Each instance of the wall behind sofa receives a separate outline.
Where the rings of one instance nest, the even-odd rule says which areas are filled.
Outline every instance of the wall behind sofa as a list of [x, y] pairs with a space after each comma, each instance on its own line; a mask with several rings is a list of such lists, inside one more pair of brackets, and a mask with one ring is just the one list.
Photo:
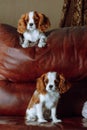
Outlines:
[[61, 10], [63, 5], [63, 1], [65, 0], [0, 0], [0, 23], [6, 23], [14, 26], [17, 27], [18, 19], [20, 18], [21, 14], [28, 12], [31, 10], [36, 10], [45, 14], [50, 18], [51, 24], [51, 28], [55, 28], [58, 27], [58, 24], [60, 20], [61, 16]]

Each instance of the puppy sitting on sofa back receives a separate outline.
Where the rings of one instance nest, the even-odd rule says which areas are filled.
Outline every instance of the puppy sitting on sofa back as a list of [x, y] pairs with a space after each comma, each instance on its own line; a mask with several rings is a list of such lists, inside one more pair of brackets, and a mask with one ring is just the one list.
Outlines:
[[25, 48], [29, 47], [31, 42], [31, 44], [37, 42], [38, 42], [38, 47], [40, 47], [40, 48], [45, 46], [46, 45], [46, 41], [47, 39], [44, 33], [50, 26], [50, 23], [49, 18], [44, 15], [44, 14], [36, 12], [37, 11], [30, 11], [29, 13], [23, 14], [19, 20], [18, 25], [17, 31], [21, 34], [23, 35], [23, 39], [20, 39], [22, 47]]

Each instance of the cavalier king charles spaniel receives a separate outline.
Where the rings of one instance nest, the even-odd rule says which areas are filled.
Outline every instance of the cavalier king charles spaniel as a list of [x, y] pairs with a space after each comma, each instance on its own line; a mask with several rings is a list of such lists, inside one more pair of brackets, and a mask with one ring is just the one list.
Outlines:
[[37, 80], [36, 89], [30, 101], [26, 111], [26, 120], [29, 121], [34, 121], [38, 120], [39, 123], [43, 123], [48, 121], [46, 120], [52, 119], [53, 124], [54, 123], [61, 122], [61, 120], [59, 119], [57, 119], [56, 114], [57, 103], [58, 103], [60, 96], [60, 94], [66, 92], [70, 87], [71, 86], [69, 82], [65, 80], [64, 76], [62, 75], [60, 75], [56, 72], [49, 72], [45, 74], [44, 74], [39, 78]]
[[22, 33], [23, 39], [21, 37], [20, 41], [23, 48], [26, 48], [30, 46], [30, 44], [38, 42], [38, 47], [44, 47], [46, 45], [46, 41], [47, 39], [44, 33], [50, 26], [50, 22], [48, 18], [48, 16], [47, 18], [44, 14], [36, 12], [37, 11], [30, 11], [30, 12], [23, 15], [22, 15], [20, 19], [19, 18], [18, 26], [17, 30], [21, 35]]

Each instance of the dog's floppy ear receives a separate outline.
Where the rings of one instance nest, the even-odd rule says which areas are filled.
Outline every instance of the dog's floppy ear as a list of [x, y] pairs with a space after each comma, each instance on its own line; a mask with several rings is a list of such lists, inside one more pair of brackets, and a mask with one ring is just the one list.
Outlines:
[[43, 14], [39, 13], [38, 16], [39, 14], [39, 22], [38, 29], [43, 32], [44, 32], [49, 28], [51, 24], [49, 18]]
[[23, 14], [19, 20], [18, 22], [18, 26], [17, 31], [21, 34], [23, 34], [26, 30], [26, 28], [28, 20], [28, 13], [24, 14]]
[[36, 87], [38, 92], [44, 94], [46, 94], [46, 89], [44, 81], [45, 74], [44, 74], [39, 78], [37, 80]]
[[71, 85], [65, 78], [62, 73], [61, 75], [60, 73], [59, 77], [60, 77], [59, 90], [60, 94], [64, 93], [70, 89]]

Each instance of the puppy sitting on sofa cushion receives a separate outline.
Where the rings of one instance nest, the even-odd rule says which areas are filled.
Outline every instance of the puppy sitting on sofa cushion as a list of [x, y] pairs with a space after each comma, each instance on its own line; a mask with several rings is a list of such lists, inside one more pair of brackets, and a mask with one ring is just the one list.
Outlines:
[[[24, 115], [24, 113], [30, 98], [30, 96], [35, 87], [35, 80], [43, 74], [49, 71], [55, 71], [59, 73], [63, 73], [66, 79], [72, 83], [72, 88], [66, 93], [62, 95], [61, 100], [59, 103], [58, 108], [57, 114], [64, 115], [81, 115], [82, 106], [87, 99], [87, 67], [87, 28], [86, 26], [80, 27], [60, 28], [61, 29], [51, 30], [52, 31], [46, 33], [47, 37], [47, 46], [44, 48], [38, 48], [38, 46], [35, 46], [31, 48], [22, 48], [19, 43], [19, 34], [17, 33], [17, 29], [9, 25], [4, 24], [0, 24], [0, 81], [0, 92], [1, 92], [0, 96], [2, 97], [4, 94], [4, 97], [0, 99], [0, 112], [4, 115]], [[23, 105], [24, 104], [23, 108], [19, 108], [21, 109], [21, 111], [17, 109], [20, 107], [14, 107], [16, 106], [14, 105], [19, 106], [19, 104]], [[10, 103], [9, 106], [7, 101], [8, 101], [8, 99]], [[12, 112], [12, 108], [16, 108], [13, 110]], [[65, 107], [68, 106], [67, 108]]]

